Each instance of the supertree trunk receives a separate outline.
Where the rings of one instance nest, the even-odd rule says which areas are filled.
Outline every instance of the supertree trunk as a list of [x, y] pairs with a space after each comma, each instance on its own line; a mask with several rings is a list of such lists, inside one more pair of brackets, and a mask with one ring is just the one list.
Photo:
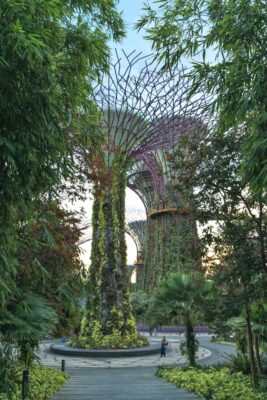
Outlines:
[[125, 199], [126, 175], [124, 171], [114, 167], [111, 173], [110, 185], [102, 190], [94, 199], [93, 214], [93, 248], [92, 246], [90, 275], [91, 289], [87, 303], [84, 318], [82, 335], [86, 336], [92, 334], [96, 320], [100, 325], [100, 331], [102, 335], [112, 335], [115, 331], [120, 332], [121, 336], [135, 333], [135, 328], [129, 305], [129, 291], [126, 254], [125, 227]]
[[136, 289], [139, 290], [144, 290], [144, 261], [139, 261], [139, 262], [135, 264], [136, 268]]
[[147, 239], [144, 274], [144, 290], [147, 292], [152, 292], [160, 281], [171, 272], [180, 271], [188, 272], [200, 269], [200, 256], [198, 246], [198, 240], [196, 223], [190, 214], [180, 212], [174, 209], [168, 213], [166, 209], [160, 212], [149, 215], [147, 226]]

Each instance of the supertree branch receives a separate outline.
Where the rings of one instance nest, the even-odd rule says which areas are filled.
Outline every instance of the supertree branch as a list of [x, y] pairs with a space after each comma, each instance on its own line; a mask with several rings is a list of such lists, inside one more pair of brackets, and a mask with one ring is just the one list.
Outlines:
[[82, 235], [78, 243], [79, 246], [88, 242], [92, 240], [92, 221], [87, 218], [84, 218], [79, 225], [80, 230], [82, 231]]
[[101, 128], [105, 145], [105, 152], [108, 165], [112, 161], [114, 153], [121, 152], [126, 159], [160, 148], [168, 147], [169, 142], [176, 142], [181, 135], [197, 130], [206, 129], [205, 122], [207, 114], [204, 96], [189, 102], [187, 96], [190, 89], [190, 82], [186, 77], [185, 70], [176, 70], [163, 74], [159, 67], [153, 64], [153, 58], [134, 52], [127, 56], [123, 51], [120, 55], [116, 51], [116, 61], [111, 67], [109, 75], [103, 78], [103, 82], [94, 88], [94, 98], [103, 116]]
[[127, 186], [137, 194], [143, 203], [147, 212], [152, 208], [155, 203], [156, 199], [155, 184], [154, 186], [153, 178], [151, 172], [147, 168], [143, 161], [137, 160], [131, 167], [128, 171], [127, 178]]

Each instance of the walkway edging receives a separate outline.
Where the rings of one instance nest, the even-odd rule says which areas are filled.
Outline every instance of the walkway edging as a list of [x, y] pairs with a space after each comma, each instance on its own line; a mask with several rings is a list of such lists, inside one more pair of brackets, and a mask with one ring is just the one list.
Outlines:
[[50, 349], [52, 353], [60, 354], [69, 356], [82, 357], [104, 358], [115, 357], [133, 357], [149, 355], [155, 354], [159, 354], [160, 350], [160, 344], [158, 343], [156, 344], [151, 344], [148, 346], [140, 348], [124, 349], [97, 350], [95, 349], [81, 349], [73, 347], [69, 347], [64, 344], [51, 344]]

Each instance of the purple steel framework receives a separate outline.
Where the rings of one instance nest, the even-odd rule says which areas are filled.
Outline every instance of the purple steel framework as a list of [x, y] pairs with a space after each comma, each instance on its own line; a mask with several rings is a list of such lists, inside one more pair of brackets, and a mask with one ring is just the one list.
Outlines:
[[[194, 131], [207, 128], [203, 125], [203, 114], [205, 99], [201, 97], [193, 101], [188, 102], [187, 95], [190, 88], [190, 81], [185, 75], [185, 70], [173, 70], [168, 73], [163, 73], [153, 62], [153, 56], [143, 56], [142, 53], [133, 52], [128, 56], [124, 52], [120, 55], [116, 51], [116, 62], [112, 65], [110, 74], [94, 89], [94, 98], [103, 114], [102, 127], [106, 140], [105, 145], [106, 161], [109, 166], [112, 162], [113, 156], [118, 150], [122, 151], [127, 161], [131, 158], [141, 159], [150, 166], [148, 153], [160, 149], [168, 149], [172, 143], [177, 143], [181, 135]], [[154, 169], [151, 165], [150, 172], [154, 175]], [[126, 68], [121, 67], [126, 61]], [[137, 70], [141, 64], [141, 69]]]

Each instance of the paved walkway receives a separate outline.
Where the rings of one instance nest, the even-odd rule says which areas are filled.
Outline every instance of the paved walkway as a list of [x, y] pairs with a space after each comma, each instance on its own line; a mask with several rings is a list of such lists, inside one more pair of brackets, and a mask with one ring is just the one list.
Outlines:
[[[71, 378], [64, 387], [64, 388], [52, 397], [51, 400], [196, 400], [201, 398], [193, 394], [188, 393], [170, 384], [155, 376], [157, 365], [172, 364], [183, 364], [185, 361], [178, 351], [179, 342], [183, 339], [180, 337], [169, 337], [170, 348], [165, 359], [158, 356], [133, 357], [125, 359], [98, 360], [94, 359], [91, 360], [78, 358], [75, 362], [72, 358], [64, 357], [66, 361], [66, 371], [71, 374]], [[234, 347], [229, 345], [220, 345], [211, 342], [208, 337], [198, 338], [202, 348], [200, 354], [203, 358], [199, 360], [201, 364], [209, 365], [222, 360], [225, 353], [230, 354], [235, 352]], [[47, 348], [49, 344], [44, 344], [40, 354], [41, 362], [45, 365], [53, 367], [60, 367], [60, 362], [63, 357], [53, 354], [49, 354]], [[161, 340], [161, 338], [152, 338], [156, 340]]]
[[125, 368], [99, 369], [87, 368], [71, 371], [72, 375], [70, 380], [61, 391], [56, 394], [51, 400], [196, 400], [200, 398], [195, 395], [188, 393], [170, 384], [155, 376], [156, 368]]

